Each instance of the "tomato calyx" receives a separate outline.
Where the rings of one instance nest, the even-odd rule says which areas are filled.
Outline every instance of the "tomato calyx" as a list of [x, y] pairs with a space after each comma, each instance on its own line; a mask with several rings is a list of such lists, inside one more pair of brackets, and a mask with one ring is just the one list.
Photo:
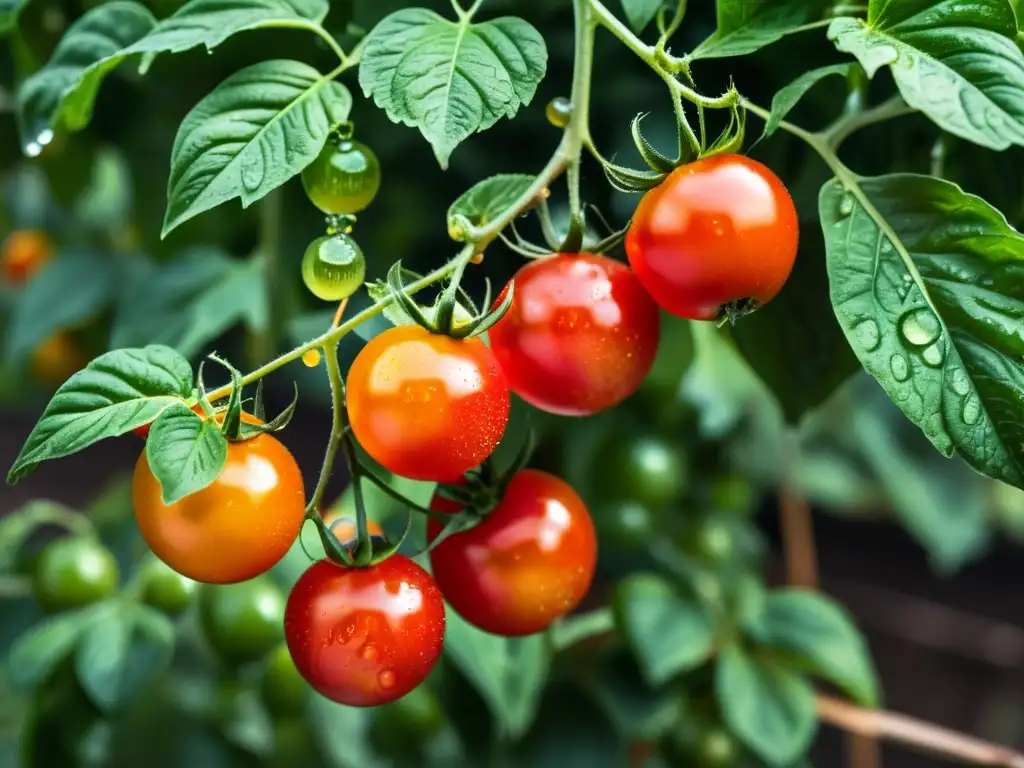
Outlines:
[[[411, 511], [407, 515], [406, 525], [401, 535], [392, 543], [385, 536], [371, 533], [365, 518], [365, 512], [360, 516], [357, 511], [356, 536], [354, 540], [342, 541], [335, 531], [344, 525], [350, 525], [351, 521], [343, 518], [328, 524], [321, 515], [313, 516], [327, 559], [340, 566], [350, 568], [366, 568], [374, 566], [394, 555], [402, 545], [411, 529], [412, 517]], [[358, 519], [362, 517], [362, 526]]]
[[[396, 301], [412, 322], [432, 333], [448, 336], [455, 339], [465, 339], [481, 335], [497, 323], [505, 315], [512, 304], [514, 291], [511, 286], [501, 302], [492, 309], [479, 310], [467, 293], [459, 285], [466, 266], [471, 261], [472, 252], [467, 250], [459, 259], [449, 281], [431, 308], [422, 308], [406, 290], [400, 261], [391, 266], [387, 278], [387, 286]], [[483, 307], [489, 307], [491, 303], [491, 287], [488, 280]]]
[[727, 324], [733, 325], [741, 319], [759, 309], [763, 304], [752, 298], [744, 298], [730, 302], [719, 307], [715, 320], [717, 326], [721, 327]]
[[244, 417], [242, 407], [242, 390], [241, 373], [227, 361], [212, 353], [208, 358], [227, 368], [231, 376], [231, 387], [226, 407], [217, 407], [208, 397], [203, 377], [205, 360], [200, 363], [197, 373], [197, 388], [198, 406], [202, 415], [208, 419], [216, 419], [221, 421], [221, 430], [229, 442], [239, 442], [249, 440], [264, 434], [274, 433], [282, 430], [289, 424], [294, 414], [298, 400], [298, 385], [294, 385], [293, 401], [273, 419], [267, 420], [264, 396], [264, 383], [262, 379], [258, 382], [253, 405], [252, 418]]

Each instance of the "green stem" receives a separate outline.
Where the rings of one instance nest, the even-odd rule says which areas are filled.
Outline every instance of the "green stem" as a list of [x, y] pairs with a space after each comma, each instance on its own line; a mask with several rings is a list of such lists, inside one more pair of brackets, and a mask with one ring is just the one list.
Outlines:
[[596, 24], [592, 18], [590, 0], [573, 0], [575, 27], [575, 43], [573, 77], [570, 99], [573, 106], [573, 113], [565, 132], [566, 150], [569, 154], [567, 181], [569, 197], [569, 217], [571, 226], [581, 226], [583, 221], [580, 191], [580, 168], [583, 143], [589, 138], [590, 91], [591, 85]]
[[595, 22], [610, 32], [631, 51], [652, 68], [659, 69], [655, 47], [647, 45], [641, 40], [613, 13], [598, 0], [589, 0], [590, 9]]
[[278, 20], [273, 23], [273, 27], [283, 28], [302, 29], [310, 31], [319, 36], [335, 54], [343, 64], [347, 63], [349, 58], [331, 34], [318, 23], [313, 21], [301, 20], [296, 19], [294, 20]]
[[867, 110], [845, 115], [839, 119], [820, 134], [824, 141], [833, 151], [837, 151], [844, 141], [855, 132], [867, 126], [893, 118], [914, 113], [916, 109], [908, 105], [901, 96], [897, 95], [880, 104]]
[[320, 514], [320, 505], [328, 482], [332, 473], [338, 447], [342, 440], [345, 427], [344, 385], [338, 361], [337, 339], [322, 346], [322, 351], [326, 359], [325, 363], [332, 397], [332, 422], [329, 440], [317, 485], [306, 508], [306, 518], [314, 518]]

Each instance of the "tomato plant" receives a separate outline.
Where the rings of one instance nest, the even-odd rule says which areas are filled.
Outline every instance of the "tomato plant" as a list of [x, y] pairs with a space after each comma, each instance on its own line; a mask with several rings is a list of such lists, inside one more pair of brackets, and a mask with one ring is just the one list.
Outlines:
[[[588, 510], [575, 491], [561, 479], [537, 470], [523, 470], [512, 478], [496, 507], [475, 528], [449, 536], [431, 551], [431, 569], [447, 602], [469, 622], [487, 632], [508, 636], [528, 635], [541, 631], [576, 607], [587, 593], [596, 565], [596, 535]], [[436, 538], [443, 526], [434, 518], [428, 521], [428, 539]]]
[[444, 606], [437, 586], [427, 572], [404, 556], [395, 555], [367, 569], [348, 569], [325, 560], [314, 564], [300, 577], [289, 595], [285, 618], [285, 632], [288, 646], [300, 672], [315, 690], [335, 701], [352, 706], [373, 706], [396, 700], [423, 682], [441, 653], [445, 624]]
[[[0, 4], [0, 409], [6, 430], [25, 438], [8, 474], [21, 507], [0, 509], [0, 763], [233, 767], [419, 765], [641, 765], [802, 768], [843, 763], [819, 723], [947, 753], [948, 757], [1019, 762], [1014, 751], [877, 710], [882, 693], [870, 649], [889, 654], [909, 637], [866, 642], [857, 621], [872, 632], [913, 635], [907, 660], [927, 662], [965, 610], [1013, 644], [995, 598], [942, 611], [942, 576], [1024, 537], [1024, 53], [1018, 0], [6, 0]], [[888, 700], [1002, 701], [885, 659]], [[932, 586], [927, 607], [893, 593], [897, 580]], [[893, 584], [862, 564], [885, 554]], [[850, 612], [819, 588], [842, 584]], [[939, 616], [906, 632], [898, 617]]]
[[589, 415], [617, 404], [634, 392], [652, 366], [659, 339], [659, 311], [631, 271], [621, 263], [597, 254], [563, 254], [549, 258], [541, 258], [520, 268], [514, 277], [515, 295], [510, 311], [490, 330], [491, 345], [515, 393], [542, 410], [563, 415]]

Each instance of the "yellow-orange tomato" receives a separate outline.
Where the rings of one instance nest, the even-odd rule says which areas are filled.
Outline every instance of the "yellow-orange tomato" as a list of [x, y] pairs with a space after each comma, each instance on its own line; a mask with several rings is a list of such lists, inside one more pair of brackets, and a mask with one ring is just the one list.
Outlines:
[[61, 385], [72, 375], [84, 367], [88, 362], [86, 355], [71, 335], [66, 332], [58, 332], [49, 337], [33, 350], [31, 361], [33, 374], [41, 381], [48, 385], [55, 387]]
[[20, 284], [25, 282], [53, 256], [53, 243], [44, 231], [32, 229], [23, 229], [11, 233], [5, 241], [0, 256], [0, 272], [5, 280], [11, 283]]
[[268, 570], [284, 556], [298, 535], [304, 519], [305, 501], [302, 477], [298, 466], [288, 449], [270, 434], [264, 434], [248, 440], [229, 443], [227, 461], [219, 477], [209, 486], [170, 505], [162, 503], [160, 484], [153, 474], [143, 452], [136, 465], [133, 484], [135, 515], [142, 535], [154, 553], [174, 570], [196, 581], [223, 584], [244, 581]]

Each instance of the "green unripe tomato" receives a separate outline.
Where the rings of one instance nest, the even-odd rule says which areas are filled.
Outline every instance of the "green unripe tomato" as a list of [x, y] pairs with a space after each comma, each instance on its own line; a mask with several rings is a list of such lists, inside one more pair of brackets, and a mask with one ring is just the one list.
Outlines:
[[371, 149], [360, 142], [350, 139], [337, 139], [332, 137], [318, 156], [301, 174], [303, 186], [310, 201], [326, 214], [354, 214], [365, 209], [372, 201], [380, 188], [381, 174], [379, 162]]
[[607, 540], [617, 545], [631, 548], [641, 546], [649, 541], [654, 534], [657, 519], [650, 509], [643, 504], [631, 499], [618, 499], [599, 503], [594, 510], [594, 518], [597, 531], [602, 540]]
[[714, 517], [709, 517], [700, 524], [695, 532], [694, 543], [694, 549], [696, 554], [712, 564], [721, 564], [730, 560], [734, 552], [734, 538], [730, 527], [723, 521]]
[[754, 489], [748, 479], [740, 475], [726, 475], [717, 478], [713, 481], [710, 492], [712, 506], [718, 510], [740, 514], [747, 514], [752, 511], [756, 500]]
[[201, 585], [199, 592], [200, 620], [204, 634], [217, 655], [228, 665], [241, 665], [261, 659], [283, 639], [283, 622], [285, 599], [281, 591], [265, 574], [246, 582], [229, 585]]
[[142, 583], [142, 600], [147, 604], [171, 616], [176, 616], [184, 612], [191, 604], [198, 586], [197, 582], [176, 572], [160, 560], [153, 558], [146, 563], [140, 576]]
[[278, 720], [299, 716], [303, 711], [309, 689], [308, 685], [299, 672], [286, 645], [281, 643], [267, 657], [261, 679], [261, 697], [269, 713]]
[[719, 727], [713, 727], [705, 730], [699, 738], [696, 751], [699, 767], [704, 768], [729, 768], [737, 763], [740, 756], [738, 747], [734, 738], [725, 730]]
[[546, 105], [545, 114], [550, 124], [557, 128], [565, 128], [570, 121], [573, 110], [573, 106], [569, 99], [562, 97], [555, 97]]
[[104, 599], [114, 594], [118, 588], [119, 574], [117, 563], [111, 552], [99, 542], [92, 538], [75, 537], [60, 539], [46, 546], [40, 555], [33, 579], [33, 594], [45, 612], [56, 612], [81, 607]]
[[362, 285], [365, 278], [365, 260], [362, 252], [357, 243], [347, 234], [336, 234], [319, 237], [312, 241], [306, 250], [302, 262], [302, 276], [307, 289], [320, 299], [327, 301], [340, 301], [352, 295]]
[[401, 698], [376, 709], [370, 733], [371, 739], [380, 751], [389, 756], [399, 757], [422, 756], [424, 745], [445, 727], [445, 715], [435, 693], [426, 685], [420, 685]]
[[641, 435], [626, 437], [620, 434], [614, 434], [598, 451], [594, 473], [596, 490], [606, 499], [630, 499], [638, 502], [652, 510], [660, 510], [675, 503], [686, 488], [688, 476], [688, 466], [686, 454], [673, 443], [656, 435]]

